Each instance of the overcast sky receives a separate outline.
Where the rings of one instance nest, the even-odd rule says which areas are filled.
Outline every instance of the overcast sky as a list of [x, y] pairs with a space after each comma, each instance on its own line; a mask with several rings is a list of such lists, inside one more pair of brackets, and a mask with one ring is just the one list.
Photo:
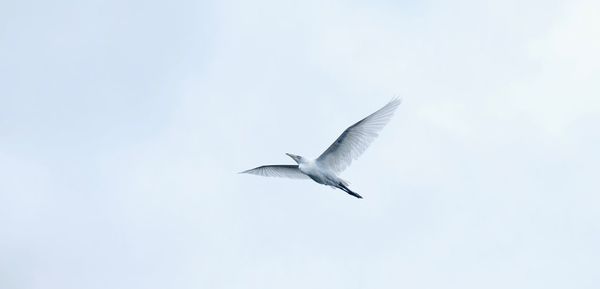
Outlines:
[[[217, 288], [600, 288], [600, 186], [598, 176], [600, 157], [600, 8], [599, 1], [475, 1], [100, 1], [5, 1], [0, 2], [0, 287], [4, 289]], [[360, 200], [313, 182], [240, 175], [236, 172], [264, 164], [293, 163], [284, 152], [316, 158], [347, 126], [381, 107], [396, 94], [404, 99], [395, 116], [372, 146], [342, 175], [364, 199]]]

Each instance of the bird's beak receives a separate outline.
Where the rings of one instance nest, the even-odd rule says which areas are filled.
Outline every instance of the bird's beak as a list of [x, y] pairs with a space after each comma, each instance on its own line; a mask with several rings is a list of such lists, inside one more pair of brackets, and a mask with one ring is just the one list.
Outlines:
[[295, 161], [297, 161], [297, 156], [289, 153], [286, 153], [286, 155], [287, 155]]

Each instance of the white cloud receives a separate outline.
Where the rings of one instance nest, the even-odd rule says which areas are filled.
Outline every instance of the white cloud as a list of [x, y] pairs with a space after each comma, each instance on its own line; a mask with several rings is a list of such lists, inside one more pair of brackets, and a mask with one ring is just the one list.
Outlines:
[[547, 33], [540, 38], [532, 41], [530, 45], [529, 56], [536, 61], [540, 71], [531, 79], [517, 83], [509, 92], [517, 108], [552, 135], [561, 137], [579, 121], [593, 115], [600, 116], [600, 84], [597, 80], [600, 75], [600, 57], [597, 52], [600, 48], [600, 20], [595, 16], [600, 7], [596, 1], [575, 1], [566, 6], [563, 17], [554, 23]]

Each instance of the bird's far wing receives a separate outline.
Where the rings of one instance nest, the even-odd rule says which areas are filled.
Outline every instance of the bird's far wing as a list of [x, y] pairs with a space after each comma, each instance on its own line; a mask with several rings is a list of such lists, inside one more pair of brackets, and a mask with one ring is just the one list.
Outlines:
[[265, 165], [241, 172], [241, 173], [245, 173], [269, 177], [283, 177], [295, 179], [308, 179], [309, 177], [301, 172], [298, 168], [298, 165]]
[[401, 102], [397, 97], [383, 107], [375, 112], [346, 129], [326, 151], [316, 160], [323, 165], [328, 167], [335, 172], [339, 173], [349, 166], [353, 160], [358, 158], [378, 135], [379, 131], [387, 124], [393, 115], [395, 110]]

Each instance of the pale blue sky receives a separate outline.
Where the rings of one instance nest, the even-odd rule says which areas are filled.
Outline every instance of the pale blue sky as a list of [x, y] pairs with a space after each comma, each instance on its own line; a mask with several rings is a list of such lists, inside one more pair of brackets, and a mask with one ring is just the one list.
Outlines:
[[[162, 288], [596, 288], [600, 287], [600, 203], [598, 175], [600, 136], [600, 22], [598, 1], [292, 1], [169, 1], [8, 1], [0, 2], [0, 283], [1, 289]], [[236, 172], [267, 163], [292, 163], [285, 152], [315, 157], [349, 125], [385, 104], [395, 94], [405, 99], [394, 118], [367, 152], [342, 175], [364, 199], [360, 200], [311, 182], [240, 175]]]

